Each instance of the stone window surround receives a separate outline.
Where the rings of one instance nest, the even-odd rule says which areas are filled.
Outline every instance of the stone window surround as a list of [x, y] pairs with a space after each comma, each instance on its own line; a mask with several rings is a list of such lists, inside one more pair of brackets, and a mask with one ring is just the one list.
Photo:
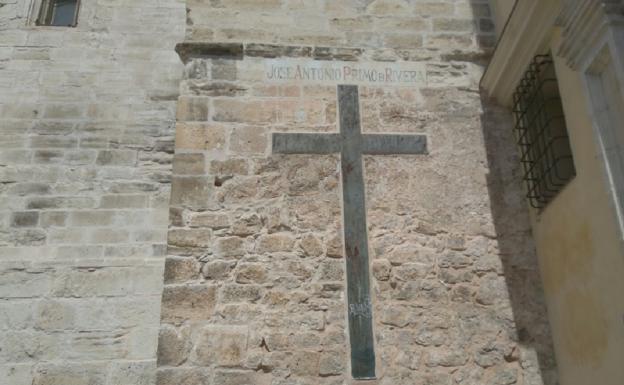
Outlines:
[[[554, 33], [561, 28], [561, 46], [554, 54], [565, 59], [568, 66], [582, 74], [585, 97], [592, 120], [594, 137], [598, 155], [603, 165], [606, 186], [610, 192], [610, 198], [619, 227], [620, 240], [624, 243], [624, 176], [611, 170], [615, 169], [624, 170], [624, 164], [613, 165], [612, 162], [624, 158], [624, 153], [618, 157], [611, 157], [607, 155], [604, 138], [614, 127], [606, 126], [598, 121], [599, 107], [596, 103], [595, 84], [600, 79], [601, 67], [600, 63], [607, 57], [613, 61], [619, 82], [619, 90], [624, 90], [624, 10], [624, 0], [528, 0], [519, 2], [510, 16], [506, 27], [499, 39], [494, 55], [481, 81], [481, 86], [487, 94], [503, 106], [511, 107], [513, 92], [529, 62], [535, 54], [546, 51]], [[624, 143], [613, 145], [623, 152]]]

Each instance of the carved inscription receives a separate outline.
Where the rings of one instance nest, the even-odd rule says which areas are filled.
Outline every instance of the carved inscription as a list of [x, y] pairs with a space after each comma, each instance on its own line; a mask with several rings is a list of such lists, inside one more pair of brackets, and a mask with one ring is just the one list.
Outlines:
[[346, 83], [368, 85], [409, 86], [426, 86], [426, 71], [423, 63], [409, 62], [395, 62], [391, 63], [371, 62], [364, 63], [333, 61], [323, 61], [292, 59], [265, 60], [265, 80], [272, 82], [294, 82], [330, 84]]

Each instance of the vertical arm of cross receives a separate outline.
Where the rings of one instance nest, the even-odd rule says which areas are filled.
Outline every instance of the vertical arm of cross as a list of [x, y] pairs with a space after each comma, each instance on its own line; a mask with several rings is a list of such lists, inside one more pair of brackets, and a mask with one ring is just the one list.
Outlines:
[[351, 366], [352, 376], [356, 379], [370, 379], [375, 378], [375, 359], [372, 320], [372, 305], [370, 295], [369, 265], [365, 197], [362, 156], [363, 137], [361, 134], [358, 91], [357, 86], [339, 85], [338, 92], [340, 132], [342, 145], [341, 158], [341, 164], [343, 187], [344, 236], [346, 260], [348, 313], [349, 333], [351, 349]]
[[377, 155], [404, 154], [423, 154], [427, 152], [426, 136], [421, 135], [361, 134], [358, 90], [357, 86], [342, 85], [338, 87], [338, 99], [340, 134], [288, 133], [273, 133], [273, 153], [292, 154], [328, 154], [340, 152], [341, 156], [344, 226], [347, 284], [348, 321], [351, 352], [351, 368], [353, 379], [375, 379], [375, 359], [370, 290], [369, 265], [365, 195], [362, 154]]

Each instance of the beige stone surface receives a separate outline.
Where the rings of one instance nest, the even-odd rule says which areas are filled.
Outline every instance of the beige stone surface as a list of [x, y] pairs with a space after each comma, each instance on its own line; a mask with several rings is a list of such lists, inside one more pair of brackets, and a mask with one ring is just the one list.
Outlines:
[[[83, 1], [76, 29], [33, 26], [30, 0], [0, 2], [0, 229], [0, 377], [15, 385], [196, 385], [201, 384], [250, 385], [361, 384], [350, 379], [346, 311], [339, 156], [272, 155], [270, 149], [272, 132], [336, 132], [337, 108], [335, 84], [266, 83], [264, 59], [285, 56], [330, 61], [422, 63], [428, 82], [420, 87], [360, 87], [363, 131], [370, 133], [391, 132], [428, 134], [429, 155], [364, 157], [378, 379], [367, 384], [391, 385], [458, 384], [556, 384], [556, 378], [539, 279], [509, 131], [509, 116], [481, 100], [477, 83], [494, 43], [494, 29], [487, 0], [357, 0]], [[242, 58], [197, 57], [182, 66], [173, 48], [181, 41], [243, 43]]]
[[39, 0], [0, 1], [0, 383], [10, 385], [154, 385], [164, 258], [167, 239], [167, 217], [178, 86], [183, 70], [173, 48], [184, 37], [184, 4], [176, 0], [152, 1], [82, 1], [76, 28], [34, 26], [33, 19]]
[[[556, 384], [556, 371], [544, 303], [514, 147], [508, 115], [480, 98], [478, 82], [495, 37], [487, 1], [283, 1], [269, 2], [189, 2], [187, 42], [243, 43], [241, 58], [189, 56], [181, 88], [184, 98], [208, 98], [208, 118], [196, 123], [194, 114], [178, 116], [173, 180], [202, 180], [202, 189], [180, 189], [180, 194], [194, 194], [182, 200], [174, 189], [171, 211], [167, 290], [215, 290], [208, 309], [191, 307], [188, 300], [164, 300], [161, 330], [162, 353], [173, 358], [159, 364], [157, 384], [199, 383], [208, 379], [216, 384], [357, 384], [351, 379], [346, 314], [341, 178], [338, 155], [271, 155], [272, 132], [337, 132], [336, 84], [267, 80], [265, 59], [302, 58], [309, 60], [351, 60], [362, 66], [390, 61], [424, 64], [427, 82], [419, 87], [359, 86], [363, 132], [426, 133], [430, 150], [427, 156], [364, 156], [375, 343], [378, 378], [370, 384]], [[206, 129], [214, 131], [214, 143], [207, 145]], [[169, 350], [183, 345], [184, 359]], [[186, 322], [175, 318], [174, 313], [186, 316]]]

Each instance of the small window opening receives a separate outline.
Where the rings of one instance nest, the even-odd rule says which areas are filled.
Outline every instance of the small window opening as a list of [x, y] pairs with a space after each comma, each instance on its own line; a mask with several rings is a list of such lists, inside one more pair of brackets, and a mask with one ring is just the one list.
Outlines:
[[554, 66], [551, 55], [538, 55], [533, 60], [520, 83], [514, 95], [514, 104], [515, 126], [527, 190], [527, 196], [532, 207], [542, 210], [565, 186], [576, 175], [576, 171], [573, 159]]
[[43, 0], [41, 6], [39, 17], [37, 21], [37, 25], [56, 26], [75, 27], [77, 23], [77, 18], [79, 6], [79, 0]]

